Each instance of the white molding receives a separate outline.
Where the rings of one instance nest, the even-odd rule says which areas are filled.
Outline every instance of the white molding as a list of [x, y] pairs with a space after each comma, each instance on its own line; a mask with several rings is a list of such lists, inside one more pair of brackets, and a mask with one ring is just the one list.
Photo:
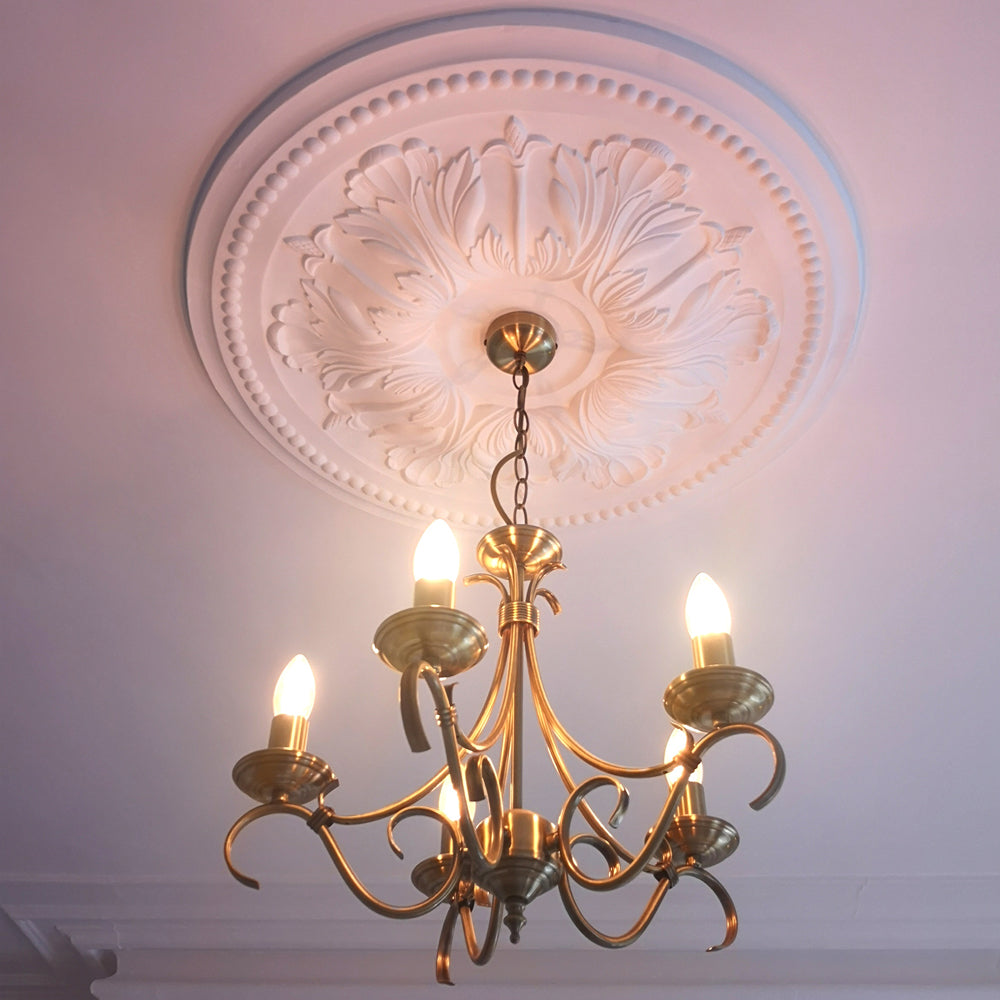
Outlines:
[[542, 20], [510, 10], [507, 31], [496, 32], [496, 16], [444, 19], [366, 44], [362, 67], [351, 53], [326, 61], [281, 91], [216, 161], [192, 225], [187, 270], [188, 309], [195, 340], [214, 384], [246, 427], [293, 468], [343, 499], [399, 517], [442, 516], [463, 524], [492, 525], [483, 474], [506, 449], [512, 392], [486, 362], [480, 344], [489, 320], [513, 308], [533, 309], [552, 318], [562, 343], [556, 362], [537, 377], [534, 471], [549, 481], [534, 520], [543, 525], [595, 522], [634, 513], [753, 470], [783, 447], [819, 406], [852, 347], [860, 305], [862, 264], [853, 210], [829, 157], [786, 104], [718, 57], [673, 36], [616, 20], [552, 11]]

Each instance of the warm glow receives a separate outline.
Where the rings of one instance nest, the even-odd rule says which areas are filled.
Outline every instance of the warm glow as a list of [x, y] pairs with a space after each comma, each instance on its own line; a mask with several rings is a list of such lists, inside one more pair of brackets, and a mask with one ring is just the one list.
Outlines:
[[315, 681], [309, 662], [303, 654], [297, 654], [287, 664], [281, 674], [275, 687], [273, 699], [274, 715], [287, 715], [298, 716], [308, 719], [314, 705], [315, 697]]
[[452, 531], [444, 520], [436, 519], [425, 530], [415, 550], [413, 562], [414, 579], [440, 580], [445, 579], [453, 581], [457, 578], [459, 567], [459, 547]]
[[[674, 727], [666, 743], [663, 761], [668, 762], [687, 747], [686, 731], [679, 727]], [[683, 767], [679, 765], [667, 772], [666, 779], [671, 786], [683, 775]], [[703, 783], [703, 765], [699, 764], [697, 768], [690, 774], [689, 782]]]
[[[450, 779], [446, 778], [441, 786], [438, 802], [438, 810], [454, 823], [458, 822], [461, 814], [459, 797]], [[470, 800], [469, 805], [470, 819], [474, 819], [476, 806], [475, 802]]]
[[685, 608], [685, 618], [688, 631], [692, 639], [700, 636], [723, 633], [727, 634], [731, 633], [732, 621], [728, 604], [722, 591], [712, 578], [706, 573], [699, 573], [694, 580], [689, 591]]

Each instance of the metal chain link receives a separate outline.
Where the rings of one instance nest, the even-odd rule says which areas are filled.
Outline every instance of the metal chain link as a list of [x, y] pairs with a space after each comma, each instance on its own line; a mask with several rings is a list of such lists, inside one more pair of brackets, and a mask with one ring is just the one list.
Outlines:
[[[515, 432], [514, 450], [500, 459], [493, 471], [490, 486], [493, 502], [499, 515], [506, 524], [528, 524], [526, 507], [528, 491], [529, 470], [527, 456], [527, 439], [530, 424], [526, 409], [526, 397], [529, 380], [529, 373], [523, 355], [518, 357], [513, 374], [513, 382], [517, 392], [517, 401], [513, 420]], [[513, 517], [509, 516], [501, 503], [497, 490], [497, 483], [501, 469], [510, 461], [514, 462], [515, 480]]]
[[525, 404], [529, 380], [529, 373], [522, 360], [513, 373], [513, 383], [517, 391], [517, 401], [513, 421], [515, 430], [514, 461], [515, 478], [513, 523], [528, 524], [526, 509], [529, 471], [527, 456], [527, 439], [530, 424]]

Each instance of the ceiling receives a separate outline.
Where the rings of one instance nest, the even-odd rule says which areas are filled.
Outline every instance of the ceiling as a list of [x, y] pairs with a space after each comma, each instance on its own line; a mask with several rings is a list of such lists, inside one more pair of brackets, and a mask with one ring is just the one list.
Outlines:
[[[7, 360], [2, 373], [3, 696], [0, 703], [5, 807], [0, 813], [0, 996], [51, 997], [95, 996], [196, 998], [344, 996], [435, 995], [432, 962], [439, 921], [381, 922], [349, 897], [308, 830], [284, 818], [255, 826], [238, 845], [239, 865], [263, 881], [257, 894], [230, 880], [221, 860], [222, 837], [246, 804], [228, 776], [234, 761], [267, 739], [272, 683], [291, 654], [305, 651], [319, 678], [309, 744], [339, 774], [338, 807], [358, 811], [401, 793], [430, 767], [410, 760], [398, 719], [395, 678], [369, 651], [377, 623], [410, 601], [409, 560], [421, 526], [322, 487], [246, 432], [207, 372], [185, 313], [185, 238], [202, 183], [229, 136], [280, 86], [333, 52], [407, 22], [475, 11], [477, 3], [182, 2], [165, 5], [7, 0], [0, 70], [4, 98], [2, 280]], [[741, 850], [718, 871], [741, 911], [740, 941], [726, 954], [704, 955], [722, 921], [698, 887], [681, 886], [635, 949], [603, 953], [585, 946], [547, 896], [532, 906], [522, 942], [481, 970], [456, 957], [455, 976], [470, 996], [605, 993], [650, 997], [672, 982], [676, 997], [884, 996], [887, 990], [993, 997], [1000, 980], [999, 752], [984, 709], [1000, 700], [1000, 673], [989, 623], [1000, 588], [999, 338], [995, 337], [997, 113], [999, 8], [991, 2], [767, 2], [622, 0], [586, 9], [678, 34], [740, 67], [817, 137], [848, 191], [863, 251], [864, 302], [818, 404], [750, 468], [631, 514], [558, 527], [569, 571], [554, 584], [564, 610], [538, 640], [550, 697], [561, 718], [598, 754], [637, 763], [657, 760], [666, 732], [661, 690], [688, 665], [682, 606], [691, 577], [707, 569], [729, 595], [738, 661], [769, 676], [777, 696], [767, 724], [785, 746], [790, 770], [780, 797], [759, 815], [745, 807], [766, 780], [767, 754], [760, 746], [719, 748], [706, 783], [710, 807], [740, 828]], [[379, 834], [345, 841], [363, 874], [403, 900], [410, 867], [395, 860]], [[493, 597], [471, 590], [459, 603], [491, 627]], [[463, 573], [474, 572], [475, 529], [459, 528]], [[538, 768], [531, 794], [557, 808], [553, 782]], [[470, 676], [457, 689], [472, 711], [481, 682]], [[632, 901], [609, 901], [608, 921], [629, 919]], [[651, 808], [626, 829], [640, 841]], [[527, 5], [510, 4], [510, 25], [525, 21]]]

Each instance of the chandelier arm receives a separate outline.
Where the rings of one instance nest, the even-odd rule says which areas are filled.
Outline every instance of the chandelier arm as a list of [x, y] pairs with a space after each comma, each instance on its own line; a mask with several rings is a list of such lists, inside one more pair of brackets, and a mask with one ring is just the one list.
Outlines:
[[687, 876], [695, 878], [708, 886], [722, 905], [726, 921], [726, 933], [722, 942], [705, 950], [709, 953], [719, 951], [730, 946], [736, 939], [738, 931], [738, 918], [734, 903], [728, 892], [718, 879], [699, 865], [682, 865], [675, 870], [678, 877]]
[[[540, 584], [549, 573], [558, 570], [566, 570], [566, 566], [560, 562], [554, 562], [541, 567], [533, 577], [530, 583], [527, 595], [525, 599], [529, 603], [533, 603], [539, 591]], [[546, 598], [549, 602], [554, 614], [558, 614], [561, 609], [558, 602], [553, 595], [546, 593]]]
[[[483, 853], [471, 816], [464, 780], [463, 757], [456, 734], [457, 712], [452, 704], [436, 670], [422, 663], [416, 670], [416, 676], [423, 679], [429, 688], [434, 702], [449, 775], [458, 797], [460, 808], [459, 826], [463, 843], [468, 854], [474, 870], [482, 870], [493, 867], [497, 863], [504, 847], [503, 839], [498, 836], [495, 840], [494, 856], [488, 856]], [[499, 824], [502, 818], [493, 807], [499, 796], [490, 794], [490, 783], [487, 779], [486, 789], [491, 808], [490, 824]], [[492, 764], [489, 770], [483, 766], [480, 775], [491, 772]], [[495, 832], [499, 834], [499, 826], [495, 825]]]
[[[502, 734], [513, 700], [513, 691], [507, 667], [510, 641], [509, 634], [505, 631], [501, 636], [496, 668], [487, 697], [476, 724], [471, 731], [471, 740], [475, 741], [478, 748], [475, 752], [483, 752], [493, 747]], [[492, 730], [480, 740], [479, 735], [491, 716], [502, 686], [504, 691], [496, 721]], [[506, 686], [502, 685], [506, 677]]]
[[504, 602], [509, 601], [509, 595], [501, 580], [488, 573], [479, 573], [467, 576], [463, 580], [464, 585], [467, 586], [477, 583], [489, 583], [494, 585], [500, 592]]
[[[501, 704], [500, 716], [493, 730], [483, 739], [479, 741], [480, 734], [487, 726], [503, 682], [505, 666], [503, 653], [507, 636], [502, 636], [497, 665], [485, 702], [469, 734], [469, 742], [475, 742], [479, 748], [488, 749], [495, 745], [502, 732], [503, 723], [504, 703]], [[396, 802], [363, 813], [351, 814], [336, 814], [334, 822], [341, 825], [361, 825], [387, 818], [400, 810], [417, 802], [439, 785], [449, 771], [446, 764], [420, 786]]]
[[519, 560], [515, 551], [509, 544], [502, 544], [497, 546], [497, 552], [503, 559], [508, 579], [508, 588], [509, 602], [519, 602], [524, 600], [525, 588], [524, 584], [525, 578], [525, 567]]
[[355, 825], [363, 825], [390, 817], [396, 813], [416, 803], [438, 786], [448, 773], [448, 768], [446, 764], [423, 784], [399, 800], [365, 813], [351, 814], [333, 813], [331, 819], [333, 823], [346, 826]]
[[258, 819], [268, 815], [288, 811], [284, 802], [275, 802], [253, 807], [237, 819], [228, 832], [224, 844], [224, 860], [231, 875], [243, 885], [256, 890], [260, 889], [259, 881], [245, 874], [236, 868], [232, 862], [231, 857], [232, 848], [237, 838], [242, 831]]
[[[552, 764], [567, 791], [571, 794], [577, 787], [571, 774], [563, 759], [551, 730], [546, 727], [537, 701], [535, 701], [536, 714], [538, 714], [543, 739]], [[598, 837], [608, 843], [619, 856], [628, 863], [633, 859], [633, 855], [611, 834], [587, 802], [581, 802], [579, 806], [580, 813]]]
[[592, 847], [601, 854], [608, 866], [609, 874], [613, 875], [620, 871], [620, 859], [613, 846], [600, 837], [591, 834], [581, 833], [573, 836], [570, 841], [570, 851], [574, 850], [579, 843]]
[[717, 743], [731, 736], [745, 734], [758, 736], [767, 744], [771, 751], [774, 765], [771, 780], [763, 792], [748, 804], [756, 811], [763, 809], [776, 795], [782, 786], [786, 772], [786, 765], [784, 752], [779, 742], [769, 731], [757, 725], [746, 723], [734, 723], [714, 729], [701, 738], [694, 746], [691, 752], [699, 757]]
[[[386, 903], [368, 891], [357, 877], [334, 838], [326, 826], [321, 823], [312, 826], [323, 843], [338, 872], [352, 893], [367, 907], [380, 915], [397, 919], [406, 919], [418, 917], [432, 910], [451, 894], [458, 883], [461, 871], [461, 856], [456, 852], [447, 875], [437, 892], [418, 903], [401, 907]], [[258, 819], [275, 814], [287, 814], [299, 816], [309, 823], [315, 813], [302, 805], [285, 802], [271, 802], [253, 808], [239, 818], [230, 830], [224, 845], [224, 857], [230, 873], [243, 884], [251, 888], [259, 889], [259, 882], [236, 869], [231, 860], [231, 850], [240, 832]], [[454, 830], [443, 816], [438, 814], [434, 817], [446, 825], [454, 838]]]
[[593, 754], [572, 737], [557, 717], [549, 701], [541, 679], [541, 673], [532, 641], [529, 652], [529, 675], [536, 706], [539, 710], [539, 721], [543, 728], [549, 727], [560, 742], [581, 761], [596, 770], [619, 777], [637, 779], [665, 776], [674, 764], [670, 762], [641, 767], [630, 767], [607, 761]]
[[515, 633], [512, 642], [512, 658], [510, 667], [512, 675], [514, 694], [513, 713], [511, 717], [510, 790], [510, 808], [519, 810], [523, 804], [523, 778], [524, 772], [523, 749], [524, 673], [524, 650], [528, 640], [528, 624], [519, 621], [512, 626]]
[[452, 822], [438, 810], [425, 806], [411, 806], [401, 810], [392, 816], [387, 825], [387, 836], [391, 850], [400, 859], [404, 859], [404, 853], [397, 843], [394, 835], [396, 827], [404, 820], [413, 816], [424, 816], [438, 821], [448, 834], [451, 841], [451, 853], [455, 853], [462, 843]]
[[587, 939], [600, 946], [612, 949], [627, 947], [636, 941], [643, 933], [651, 922], [671, 885], [670, 879], [659, 879], [638, 920], [627, 932], [616, 936], [606, 935], [596, 929], [584, 916], [573, 894], [572, 883], [565, 870], [559, 881], [559, 891], [565, 909], [572, 922]]
[[[329, 829], [324, 825], [318, 825], [316, 831], [341, 877], [358, 900], [379, 915], [395, 919], [411, 919], [428, 913], [451, 895], [460, 879], [462, 858], [459, 852], [454, 853], [452, 863], [445, 880], [437, 891], [420, 902], [404, 906], [397, 906], [381, 900], [368, 890], [354, 872]], [[302, 807], [293, 807], [301, 814], [312, 815]], [[438, 814], [438, 821], [450, 827], [444, 817]], [[435, 812], [428, 809], [428, 814]]]
[[593, 891], [610, 891], [630, 882], [642, 872], [651, 870], [656, 874], [657, 866], [647, 867], [654, 854], [661, 851], [667, 830], [673, 818], [680, 796], [687, 784], [690, 772], [686, 764], [681, 764], [683, 774], [672, 786], [658, 819], [649, 833], [642, 849], [619, 872], [601, 879], [590, 878], [580, 869], [572, 855], [569, 831], [574, 814], [589, 793], [600, 787], [609, 785], [619, 790], [619, 804], [608, 822], [612, 827], [616, 826], [627, 807], [627, 791], [614, 777], [598, 775], [584, 781], [572, 792], [563, 807], [558, 824], [558, 832], [561, 855], [565, 869], [577, 883]]
[[469, 794], [467, 788], [471, 785], [476, 796], [476, 801], [486, 800], [489, 811], [489, 843], [496, 845], [493, 855], [484, 855], [481, 850], [479, 838], [474, 829], [473, 850], [466, 847], [471, 857], [473, 867], [484, 862], [489, 868], [496, 865], [507, 846], [508, 834], [504, 831], [502, 823], [504, 813], [502, 797], [502, 789], [492, 759], [482, 755], [469, 759], [465, 770], [466, 778], [460, 799], [466, 800]]
[[441, 985], [455, 986], [450, 976], [450, 960], [454, 931], [458, 916], [459, 903], [453, 898], [450, 903], [443, 922], [439, 938], [435, 961], [435, 970], [436, 982]]
[[460, 905], [460, 913], [467, 952], [471, 961], [478, 966], [484, 966], [492, 959], [499, 939], [502, 925], [503, 905], [495, 895], [491, 901], [490, 917], [482, 947], [478, 945], [477, 938], [470, 905]]

